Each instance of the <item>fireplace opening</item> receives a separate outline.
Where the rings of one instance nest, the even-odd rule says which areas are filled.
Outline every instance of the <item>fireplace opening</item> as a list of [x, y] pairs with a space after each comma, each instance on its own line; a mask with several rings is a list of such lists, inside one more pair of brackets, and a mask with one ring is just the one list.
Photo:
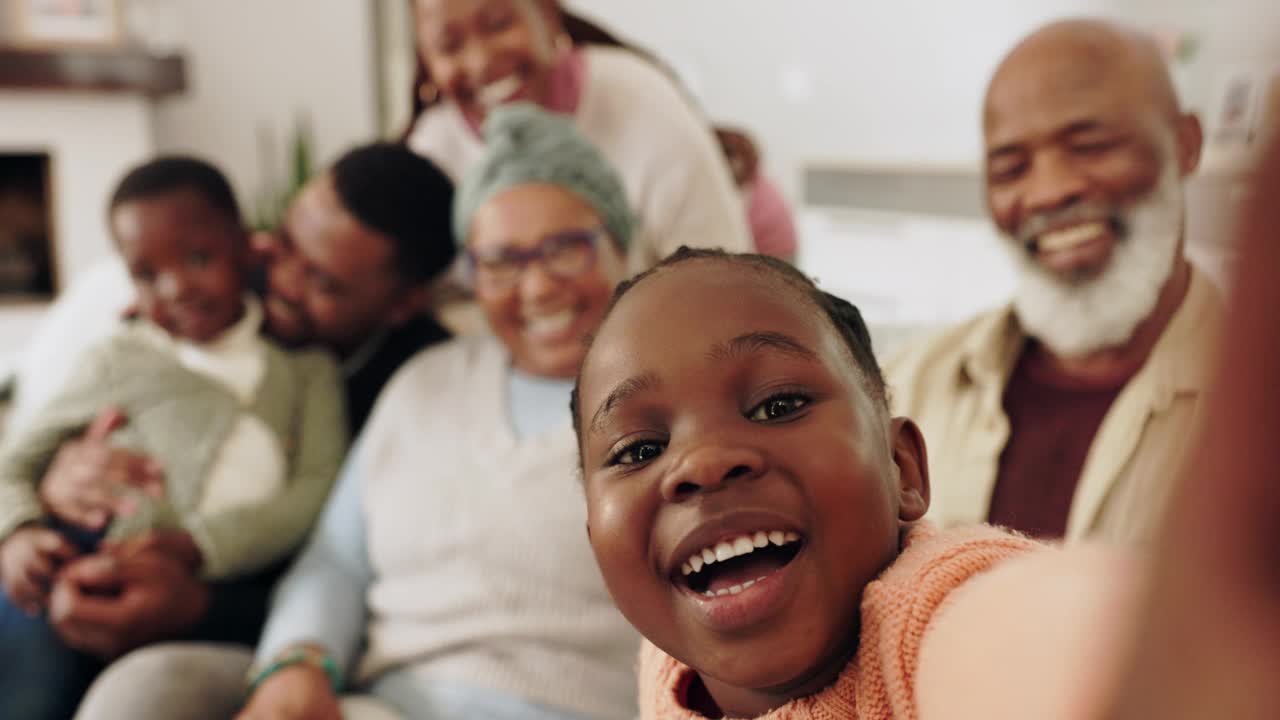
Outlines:
[[53, 212], [50, 177], [50, 159], [48, 154], [28, 153], [0, 153], [0, 302], [51, 300], [56, 290], [52, 221]]

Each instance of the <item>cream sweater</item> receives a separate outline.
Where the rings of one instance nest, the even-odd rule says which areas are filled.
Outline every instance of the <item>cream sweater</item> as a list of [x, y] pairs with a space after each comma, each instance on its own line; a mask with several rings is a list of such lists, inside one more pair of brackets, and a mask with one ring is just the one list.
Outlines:
[[569, 424], [528, 440], [517, 440], [510, 423], [505, 392], [509, 359], [503, 347], [491, 337], [461, 338], [426, 351], [407, 363], [387, 387], [360, 442], [365, 474], [364, 511], [373, 581], [367, 603], [370, 614], [366, 650], [356, 681], [366, 680], [391, 669], [503, 691], [598, 718], [629, 718], [635, 714], [634, 660], [639, 638], [614, 607], [597, 568], [585, 534], [586, 511], [578, 476], [576, 440]]
[[[725, 161], [705, 120], [698, 115], [670, 78], [632, 52], [590, 45], [583, 49], [587, 73], [575, 118], [578, 129], [601, 150], [621, 176], [632, 208], [641, 220], [640, 232], [630, 251], [629, 265], [633, 272], [647, 268], [680, 246], [719, 247], [732, 252], [749, 252], [753, 247], [743, 207]], [[484, 145], [453, 103], [445, 103], [426, 112], [417, 122], [407, 141], [411, 148], [437, 162], [456, 183], [482, 154]]]

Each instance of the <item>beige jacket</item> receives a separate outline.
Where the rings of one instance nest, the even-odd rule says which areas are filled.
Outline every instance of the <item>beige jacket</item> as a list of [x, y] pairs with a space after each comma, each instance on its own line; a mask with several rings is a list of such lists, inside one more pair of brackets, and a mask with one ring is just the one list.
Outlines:
[[[1149, 538], [1163, 509], [1198, 415], [1200, 395], [1207, 383], [1216, 337], [1225, 309], [1221, 295], [1206, 276], [1193, 268], [1189, 292], [1144, 366], [1119, 394], [1098, 430], [1085, 463], [1068, 519], [1067, 542], [1087, 537], [1137, 544]], [[932, 484], [931, 519], [945, 528], [985, 521], [998, 470], [999, 459], [1011, 431], [1002, 406], [1003, 392], [1026, 338], [1010, 306], [984, 315], [906, 350], [885, 367], [895, 414], [912, 417], [921, 427], [928, 445]]]

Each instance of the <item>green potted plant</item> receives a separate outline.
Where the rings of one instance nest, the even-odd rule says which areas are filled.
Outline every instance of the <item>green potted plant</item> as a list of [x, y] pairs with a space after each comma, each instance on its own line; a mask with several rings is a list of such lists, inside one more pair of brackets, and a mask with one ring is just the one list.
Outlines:
[[259, 137], [260, 154], [264, 162], [264, 183], [253, 200], [250, 221], [254, 230], [271, 230], [279, 225], [287, 208], [294, 197], [315, 173], [313, 141], [309, 119], [304, 115], [300, 115], [289, 136], [284, 161], [284, 173], [282, 181], [273, 160], [276, 155], [274, 137], [267, 127], [260, 128]]

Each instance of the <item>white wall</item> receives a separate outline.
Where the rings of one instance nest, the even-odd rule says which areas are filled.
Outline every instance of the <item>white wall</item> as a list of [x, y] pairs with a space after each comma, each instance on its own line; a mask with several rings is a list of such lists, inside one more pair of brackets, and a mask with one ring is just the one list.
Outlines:
[[52, 157], [52, 188], [55, 201], [54, 221], [59, 279], [62, 286], [111, 249], [105, 222], [106, 207], [114, 184], [130, 166], [153, 151], [152, 127], [149, 102], [137, 97], [86, 93], [0, 92], [0, 152], [48, 152]]
[[[768, 153], [766, 160], [790, 195], [798, 196], [801, 167], [810, 162], [975, 168], [979, 153], [978, 111], [988, 75], [1015, 41], [1041, 23], [1064, 16], [1103, 15], [1157, 30], [1190, 30], [1201, 46], [1192, 64], [1177, 71], [1187, 104], [1201, 109], [1208, 101], [1216, 74], [1224, 67], [1265, 55], [1267, 20], [1280, 25], [1280, 1], [1256, 0], [892, 0], [562, 0], [567, 4], [657, 53], [680, 71], [715, 119], [742, 123], [757, 132]], [[310, 115], [321, 163], [350, 144], [373, 138], [378, 132], [373, 63], [372, 3], [402, 0], [172, 0], [179, 12], [191, 86], [185, 96], [162, 103], [156, 115], [156, 141], [161, 150], [187, 150], [211, 155], [226, 167], [246, 201], [266, 182], [266, 166], [283, 163], [283, 140], [300, 112]], [[276, 157], [261, 158], [259, 135], [264, 127], [277, 138]]]
[[1257, 31], [1269, 21], [1280, 23], [1280, 3], [1270, 0], [970, 0], [894, 0], [890, 3], [859, 0], [570, 0], [567, 4], [660, 55], [682, 74], [715, 120], [739, 122], [753, 129], [765, 147], [767, 164], [794, 198], [798, 193], [801, 168], [808, 162], [976, 168], [980, 156], [979, 109], [987, 78], [1002, 55], [1022, 36], [1045, 21], [1065, 16], [1098, 15], [1123, 19], [1154, 30], [1190, 30], [1198, 34], [1201, 48], [1193, 63], [1177, 72], [1186, 102], [1195, 107], [1205, 103], [1214, 70], [1224, 63], [1254, 57], [1264, 50], [1266, 37]]
[[[767, 167], [794, 199], [800, 198], [802, 170], [807, 164], [978, 172], [981, 158], [980, 107], [989, 76], [1001, 58], [1020, 38], [1047, 21], [1064, 17], [1104, 16], [1162, 33], [1191, 32], [1198, 47], [1190, 62], [1179, 63], [1173, 72], [1185, 105], [1200, 111], [1209, 105], [1217, 78], [1233, 66], [1261, 62], [1276, 55], [1274, 30], [1280, 30], [1280, 3], [1275, 0], [923, 0], [645, 0], [568, 0], [568, 5], [659, 55], [679, 72], [715, 121], [740, 123], [753, 130], [765, 150]], [[1007, 299], [1015, 281], [1003, 247], [985, 218], [955, 219], [904, 214], [799, 208], [800, 267], [863, 308], [881, 352], [890, 351], [913, 334], [955, 321]], [[1231, 254], [1214, 243], [1224, 236], [1230, 188], [1209, 197], [1192, 197], [1192, 254], [1219, 271]], [[1205, 160], [1216, 166], [1212, 148]]]
[[[352, 144], [369, 140], [376, 135], [375, 88], [373, 82], [372, 27], [369, 3], [361, 0], [175, 0], [183, 30], [181, 42], [188, 65], [188, 92], [159, 104], [155, 117], [157, 149], [198, 153], [216, 161], [230, 176], [246, 210], [252, 210], [254, 197], [274, 173], [284, 174], [287, 140], [298, 117], [308, 116], [314, 137], [317, 163], [322, 165]], [[274, 138], [274, 152], [263, 153], [263, 133]]]
[[[979, 155], [978, 110], [986, 79], [1000, 56], [1021, 36], [1043, 21], [1066, 15], [1104, 14], [1155, 28], [1196, 32], [1201, 47], [1193, 64], [1179, 70], [1179, 83], [1190, 106], [1205, 107], [1215, 79], [1227, 68], [1269, 56], [1275, 46], [1264, 30], [1280, 21], [1280, 1], [1261, 0], [893, 0], [566, 0], [567, 4], [660, 54], [682, 73], [715, 119], [746, 124], [763, 141], [767, 163], [792, 197], [798, 196], [801, 168], [809, 162], [977, 168]], [[0, 146], [55, 134], [74, 138], [76, 159], [58, 167], [60, 267], [67, 280], [109, 250], [101, 213], [111, 181], [153, 150], [194, 152], [214, 159], [229, 173], [247, 209], [273, 173], [283, 173], [285, 138], [301, 113], [310, 118], [319, 163], [377, 134], [371, 11], [369, 0], [171, 0], [181, 31], [176, 39], [188, 59], [188, 92], [159, 103], [153, 114], [138, 98], [67, 96], [67, 112], [51, 118], [24, 110], [27, 94], [0, 92]], [[111, 130], [122, 116], [155, 132]], [[0, 338], [20, 320], [12, 310], [0, 318]], [[275, 137], [274, 152], [264, 152], [261, 135]]]
[[[171, 39], [186, 57], [188, 89], [184, 94], [156, 103], [128, 95], [0, 92], [0, 152], [58, 147], [54, 173], [59, 266], [63, 288], [111, 250], [103, 214], [112, 187], [127, 169], [156, 152], [190, 152], [209, 158], [228, 173], [246, 211], [272, 173], [284, 174], [286, 139], [299, 115], [308, 116], [315, 141], [316, 161], [323, 164], [351, 144], [372, 139], [376, 135], [371, 14], [367, 3], [359, 0], [171, 0], [178, 30]], [[0, 373], [46, 312], [42, 305], [0, 307]], [[274, 138], [274, 152], [263, 153], [263, 134]]]
[[[129, 167], [152, 152], [153, 144], [149, 102], [132, 96], [4, 91], [0, 93], [0, 153], [46, 152], [52, 157], [53, 224], [59, 286], [65, 288], [95, 262], [111, 253], [111, 243], [105, 225], [106, 209], [113, 186]], [[44, 303], [0, 304], [0, 377], [43, 316]]]

